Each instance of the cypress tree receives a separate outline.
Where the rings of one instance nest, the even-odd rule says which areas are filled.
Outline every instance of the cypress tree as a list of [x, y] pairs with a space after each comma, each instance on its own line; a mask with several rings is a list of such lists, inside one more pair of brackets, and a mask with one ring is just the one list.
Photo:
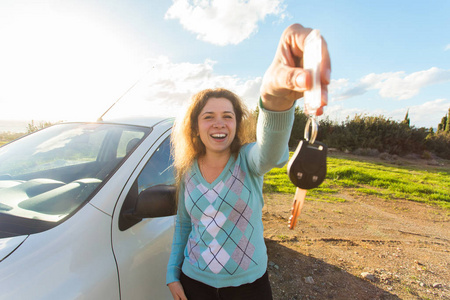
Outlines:
[[444, 130], [444, 132], [449, 133], [450, 131], [450, 107], [447, 115], [447, 118]]
[[438, 125], [437, 132], [444, 132], [446, 130], [447, 124], [447, 118], [448, 120], [447, 116], [444, 116], [441, 120], [441, 121]]
[[410, 127], [410, 122], [409, 113], [409, 109], [408, 109], [406, 114], [405, 117], [404, 121], [401, 123], [408, 125], [406, 126]]

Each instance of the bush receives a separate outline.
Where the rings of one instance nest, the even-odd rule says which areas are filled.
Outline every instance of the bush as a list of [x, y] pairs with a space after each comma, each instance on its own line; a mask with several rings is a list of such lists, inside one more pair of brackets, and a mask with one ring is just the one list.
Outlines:
[[354, 119], [348, 119], [341, 124], [329, 125], [325, 132], [324, 142], [330, 147], [353, 152], [358, 149], [375, 149], [380, 152], [386, 152], [390, 154], [403, 155], [410, 153], [416, 153], [421, 154], [425, 149], [425, 139], [429, 133], [429, 130], [422, 128], [418, 129], [411, 127], [405, 122], [399, 123], [386, 118], [382, 116], [370, 116], [356, 115]]
[[427, 136], [425, 140], [425, 143], [427, 150], [431, 151], [437, 155], [438, 156], [446, 159], [450, 159], [450, 134], [442, 131], [435, 134], [432, 133]]

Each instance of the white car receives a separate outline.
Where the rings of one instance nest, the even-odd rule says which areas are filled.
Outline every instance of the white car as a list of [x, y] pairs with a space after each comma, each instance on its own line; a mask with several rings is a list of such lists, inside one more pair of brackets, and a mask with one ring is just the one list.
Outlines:
[[123, 119], [118, 122], [73, 123], [58, 124], [34, 133], [0, 147], [0, 299], [158, 299], [173, 299], [165, 283], [166, 269], [173, 235], [176, 209], [174, 175], [170, 153], [170, 134], [173, 123], [171, 119]]

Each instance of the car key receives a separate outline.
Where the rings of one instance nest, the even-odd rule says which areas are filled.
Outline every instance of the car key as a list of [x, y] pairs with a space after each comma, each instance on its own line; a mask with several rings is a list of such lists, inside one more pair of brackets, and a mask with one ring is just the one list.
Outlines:
[[[326, 176], [326, 168], [327, 146], [323, 143], [314, 140], [317, 133], [317, 124], [313, 118], [310, 118], [305, 129], [305, 139], [300, 142], [295, 151], [288, 164], [287, 169], [289, 177], [292, 183], [297, 187], [289, 220], [289, 228], [294, 229], [303, 206], [307, 190], [319, 186], [324, 180]], [[309, 132], [309, 126], [312, 121], [313, 123], [313, 133], [311, 141], [308, 136]]]
[[323, 143], [316, 141], [313, 143], [309, 143], [308, 141], [302, 140], [299, 144], [288, 164], [288, 174], [291, 181], [297, 187], [304, 189], [311, 189], [320, 185], [323, 181], [325, 179], [326, 173], [327, 146]]

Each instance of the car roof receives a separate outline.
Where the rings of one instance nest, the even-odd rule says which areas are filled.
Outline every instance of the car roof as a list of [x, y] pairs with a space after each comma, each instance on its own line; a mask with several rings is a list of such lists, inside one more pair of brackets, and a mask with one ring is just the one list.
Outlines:
[[139, 126], [149, 127], [153, 127], [161, 123], [165, 123], [167, 122], [172, 123], [174, 122], [174, 118], [170, 117], [123, 117], [121, 118], [115, 118], [111, 119], [99, 120], [96, 122], [102, 123], [130, 125]]

